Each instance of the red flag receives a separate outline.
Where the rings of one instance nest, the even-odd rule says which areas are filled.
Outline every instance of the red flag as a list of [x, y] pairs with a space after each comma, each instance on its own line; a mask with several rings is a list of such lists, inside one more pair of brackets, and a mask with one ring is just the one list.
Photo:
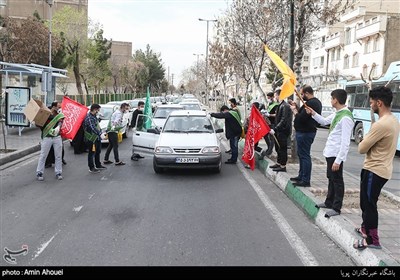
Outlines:
[[69, 98], [64, 96], [62, 102], [62, 111], [65, 117], [61, 129], [61, 137], [68, 139], [73, 139], [78, 131], [88, 111], [87, 107]]
[[270, 131], [270, 128], [257, 108], [253, 104], [251, 111], [249, 119], [249, 123], [245, 141], [244, 149], [243, 153], [242, 160], [250, 166], [251, 170], [254, 170], [255, 166], [255, 156], [254, 145], [264, 136]]

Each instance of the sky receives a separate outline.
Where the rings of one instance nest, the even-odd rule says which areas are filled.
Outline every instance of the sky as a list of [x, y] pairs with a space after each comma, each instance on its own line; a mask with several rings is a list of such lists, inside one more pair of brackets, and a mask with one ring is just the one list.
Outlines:
[[[216, 19], [227, 9], [229, 0], [114, 0], [89, 0], [89, 18], [102, 25], [105, 37], [112, 40], [132, 42], [133, 53], [138, 49], [145, 50], [148, 43], [154, 52], [160, 53], [167, 77], [169, 68], [170, 77], [174, 74], [173, 85], [178, 86], [184, 69], [196, 64], [198, 57], [192, 54], [203, 54], [203, 60], [205, 57], [206, 49], [207, 23], [199, 21], [198, 18], [209, 19]], [[209, 40], [213, 34], [212, 22], [209, 22]]]

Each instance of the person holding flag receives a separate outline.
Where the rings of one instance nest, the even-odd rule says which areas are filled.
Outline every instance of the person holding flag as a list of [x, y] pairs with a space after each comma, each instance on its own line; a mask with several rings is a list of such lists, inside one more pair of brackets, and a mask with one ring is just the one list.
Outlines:
[[251, 111], [249, 118], [248, 127], [246, 135], [244, 149], [242, 159], [249, 167], [253, 171], [255, 167], [255, 151], [254, 149], [255, 143], [258, 143], [260, 139], [270, 132], [270, 128], [261, 114], [256, 104], [253, 103]]
[[291, 134], [292, 112], [290, 107], [287, 102], [280, 98], [281, 90], [279, 89], [275, 91], [275, 99], [280, 101], [276, 111], [274, 127], [269, 133], [274, 136], [276, 142], [275, 149], [277, 153], [277, 164], [270, 166], [274, 172], [286, 172], [286, 165], [288, 158], [287, 148], [288, 138]]

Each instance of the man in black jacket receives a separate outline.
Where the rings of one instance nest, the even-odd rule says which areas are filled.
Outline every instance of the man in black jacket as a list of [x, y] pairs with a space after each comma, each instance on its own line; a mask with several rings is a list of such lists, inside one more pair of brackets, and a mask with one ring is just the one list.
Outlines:
[[229, 141], [232, 154], [231, 158], [224, 163], [228, 164], [234, 164], [237, 162], [238, 154], [238, 144], [239, 140], [242, 130], [242, 126], [240, 122], [240, 119], [236, 111], [232, 110], [230, 111], [226, 105], [223, 105], [220, 110], [220, 113], [211, 113], [210, 115], [215, 118], [225, 119], [225, 133], [226, 137]]
[[[291, 134], [292, 112], [288, 103], [282, 100], [278, 106], [276, 112], [274, 128], [269, 131], [270, 135], [275, 135], [277, 142], [275, 149], [277, 153], [277, 164], [270, 166], [273, 171], [280, 172], [286, 172], [286, 164], [288, 159], [287, 148], [288, 138]], [[281, 90], [277, 90], [275, 93], [275, 99], [279, 101], [279, 97]]]
[[[291, 108], [295, 116], [294, 121], [294, 126], [296, 133], [297, 152], [299, 159], [299, 172], [297, 177], [289, 178], [295, 182], [294, 186], [310, 187], [311, 172], [312, 168], [311, 154], [311, 146], [315, 138], [317, 129], [317, 122], [306, 112], [304, 103], [298, 110], [296, 103], [292, 103]], [[312, 108], [316, 113], [321, 114], [322, 108], [321, 102], [315, 97], [314, 98], [313, 89], [309, 86], [304, 86], [300, 91], [303, 99], [308, 107]]]

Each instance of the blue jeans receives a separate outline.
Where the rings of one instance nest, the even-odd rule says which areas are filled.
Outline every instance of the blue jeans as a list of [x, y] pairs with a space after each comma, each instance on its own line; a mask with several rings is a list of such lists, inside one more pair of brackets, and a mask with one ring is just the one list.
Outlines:
[[297, 152], [299, 159], [299, 165], [300, 165], [298, 178], [299, 176], [300, 180], [306, 183], [310, 183], [312, 166], [311, 155], [310, 156], [311, 150], [311, 146], [313, 142], [316, 135], [316, 132], [300, 132], [296, 131]]
[[238, 148], [239, 136], [237, 136], [229, 139], [230, 146], [232, 153], [231, 159], [230, 160], [234, 162], [237, 162], [238, 154]]

